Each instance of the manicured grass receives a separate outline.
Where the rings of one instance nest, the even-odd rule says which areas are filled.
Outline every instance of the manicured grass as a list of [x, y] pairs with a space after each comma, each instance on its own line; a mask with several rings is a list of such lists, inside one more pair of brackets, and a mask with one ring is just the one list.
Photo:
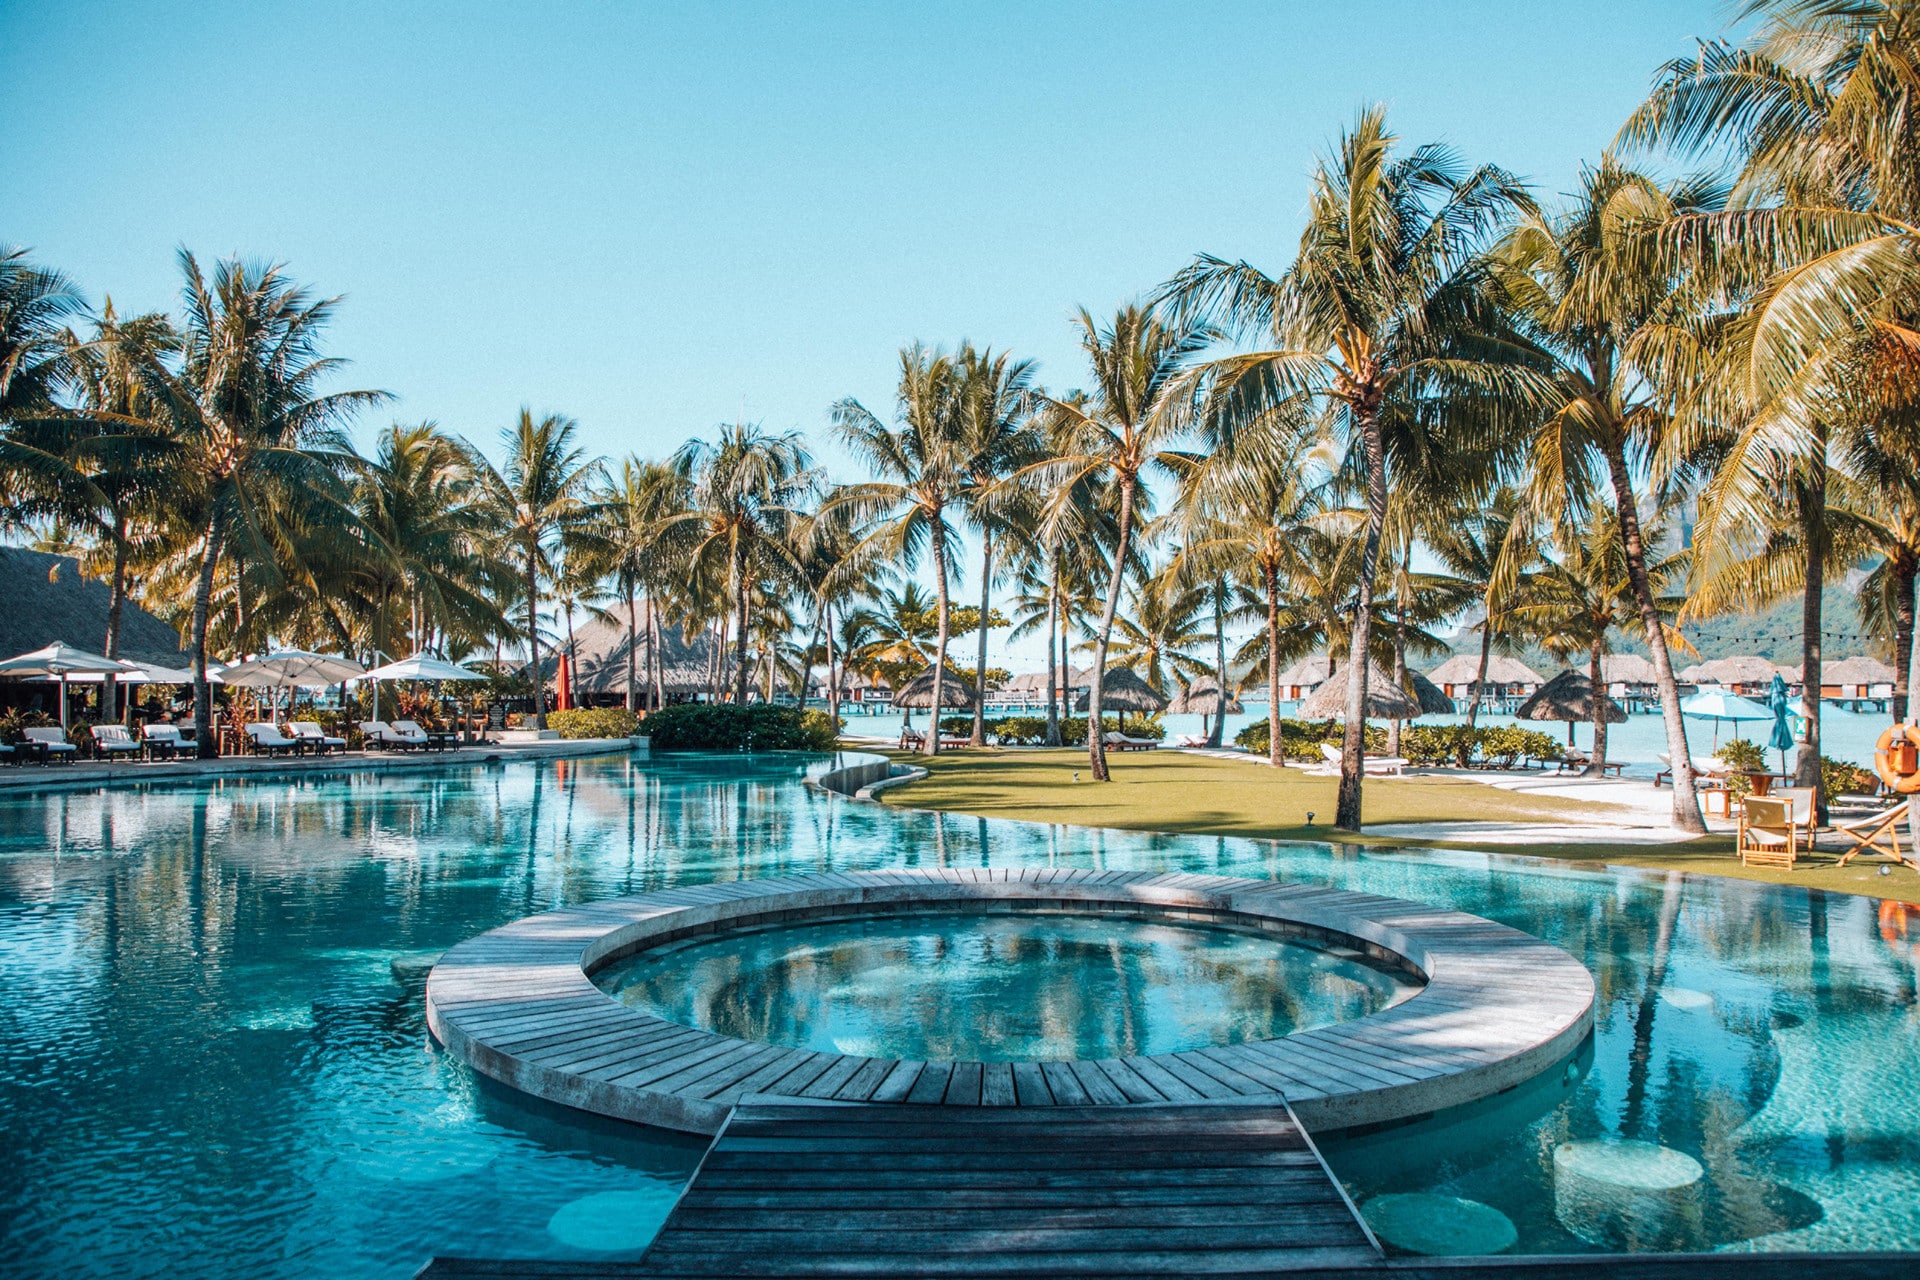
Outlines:
[[[1001, 751], [988, 749], [955, 751], [935, 758], [891, 753], [899, 760], [930, 768], [929, 779], [884, 793], [885, 803], [1031, 821], [1108, 828], [1403, 847], [1474, 848], [1567, 861], [1683, 871], [1865, 895], [1920, 900], [1920, 875], [1902, 866], [1882, 877], [1878, 859], [1837, 867], [1831, 854], [1817, 854], [1794, 871], [1743, 867], [1733, 858], [1733, 837], [1723, 834], [1669, 845], [1544, 843], [1539, 845], [1373, 838], [1332, 830], [1337, 780], [1252, 763], [1167, 752], [1127, 753], [1110, 757], [1112, 783], [1093, 783], [1083, 751]], [[1617, 821], [1621, 810], [1608, 804], [1517, 794], [1463, 778], [1367, 779], [1364, 818], [1370, 824], [1461, 821], [1574, 823]]]

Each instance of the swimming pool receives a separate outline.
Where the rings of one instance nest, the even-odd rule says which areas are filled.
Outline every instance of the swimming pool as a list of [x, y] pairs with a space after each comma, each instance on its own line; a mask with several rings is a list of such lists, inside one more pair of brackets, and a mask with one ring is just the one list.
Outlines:
[[1463, 1113], [1325, 1143], [1329, 1160], [1363, 1203], [1426, 1193], [1489, 1204], [1513, 1222], [1519, 1251], [1580, 1251], [1603, 1246], [1571, 1233], [1554, 1213], [1554, 1150], [1577, 1142], [1626, 1137], [1682, 1151], [1706, 1171], [1693, 1247], [1920, 1248], [1920, 1029], [1915, 1010], [1920, 911], [1858, 898], [1640, 872], [1604, 873], [1459, 852], [1367, 853], [1316, 846], [1035, 826], [844, 804], [803, 787], [804, 758], [611, 758], [466, 768], [442, 774], [244, 782], [0, 799], [0, 1251], [12, 1274], [404, 1277], [431, 1253], [615, 1258], [636, 1254], [698, 1159], [701, 1143], [538, 1106], [479, 1080], [429, 1044], [421, 1010], [418, 959], [499, 923], [572, 902], [718, 879], [893, 866], [1044, 865], [1186, 870], [1302, 880], [1457, 906], [1542, 936], [1585, 960], [1599, 984], [1595, 1041], [1582, 1061]]

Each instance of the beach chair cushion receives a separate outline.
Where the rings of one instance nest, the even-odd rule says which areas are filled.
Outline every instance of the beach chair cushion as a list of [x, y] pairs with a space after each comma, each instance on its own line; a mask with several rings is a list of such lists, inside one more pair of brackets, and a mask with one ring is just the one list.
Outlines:
[[77, 752], [76, 746], [67, 740], [64, 731], [56, 727], [46, 726], [26, 728], [22, 730], [24, 736], [28, 741], [40, 744], [51, 754], [65, 754]]
[[325, 747], [345, 747], [345, 739], [327, 735], [317, 722], [307, 721], [294, 721], [288, 725], [294, 738], [310, 743], [319, 744]]
[[115, 724], [103, 724], [92, 727], [92, 734], [97, 748], [110, 753], [138, 752], [141, 748], [140, 743], [131, 736], [125, 727]]
[[415, 722], [408, 720], [391, 722], [391, 729], [398, 738], [404, 741], [424, 744], [429, 741], [429, 735]]

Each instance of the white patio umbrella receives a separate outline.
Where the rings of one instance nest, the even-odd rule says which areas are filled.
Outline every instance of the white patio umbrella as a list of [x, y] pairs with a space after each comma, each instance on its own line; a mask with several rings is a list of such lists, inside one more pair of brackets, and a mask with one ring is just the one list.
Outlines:
[[385, 679], [418, 681], [436, 683], [446, 681], [479, 681], [488, 678], [484, 674], [422, 652], [365, 672], [360, 678], [374, 681], [373, 718], [379, 720], [378, 698], [379, 694], [378, 681]]
[[301, 687], [320, 688], [359, 678], [366, 670], [361, 664], [348, 658], [296, 650], [281, 650], [226, 667], [221, 671], [221, 682], [229, 686], [292, 689]]
[[123, 670], [122, 663], [57, 641], [51, 645], [0, 662], [0, 675], [21, 678], [45, 677], [57, 679], [60, 685], [60, 717], [63, 728], [69, 723], [66, 690], [68, 677], [75, 675], [103, 676], [117, 674]]

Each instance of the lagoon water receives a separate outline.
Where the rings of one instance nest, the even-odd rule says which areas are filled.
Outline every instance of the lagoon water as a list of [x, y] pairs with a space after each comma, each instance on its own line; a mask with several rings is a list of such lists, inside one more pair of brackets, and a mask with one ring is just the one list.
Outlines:
[[1575, 1144], [1615, 1161], [1661, 1146], [1701, 1170], [1673, 1221], [1639, 1247], [1852, 1249], [1920, 1246], [1920, 907], [1679, 875], [1581, 869], [1484, 853], [1385, 851], [1039, 826], [848, 804], [804, 787], [809, 757], [664, 757], [650, 764], [617, 757], [407, 774], [0, 796], [0, 1254], [7, 1276], [406, 1277], [431, 1254], [591, 1258], [635, 1257], [700, 1157], [701, 1142], [540, 1106], [481, 1080], [435, 1047], [424, 1029], [417, 958], [511, 919], [570, 902], [745, 876], [904, 866], [1165, 868], [1335, 885], [1460, 907], [1545, 937], [1587, 963], [1599, 986], [1596, 1036], [1572, 1062], [1477, 1108], [1323, 1145], [1354, 1197], [1402, 1228], [1426, 1206], [1471, 1201], [1510, 1223], [1516, 1252], [1576, 1252], [1620, 1245], [1605, 1198], [1570, 1199], [1556, 1180], [1556, 1152]]

